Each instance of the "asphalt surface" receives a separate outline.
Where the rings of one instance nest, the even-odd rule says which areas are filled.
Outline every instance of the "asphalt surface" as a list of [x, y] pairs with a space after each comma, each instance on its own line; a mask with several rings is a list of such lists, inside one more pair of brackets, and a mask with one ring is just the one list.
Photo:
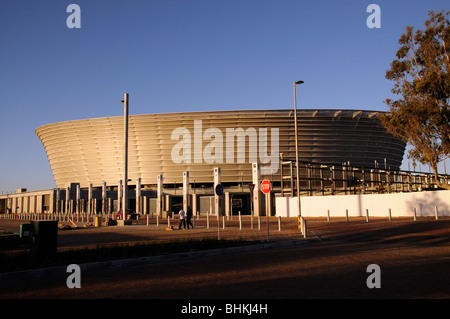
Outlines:
[[[53, 275], [50, 270], [22, 280], [16, 278], [12, 283], [4, 275], [0, 295], [1, 299], [71, 298], [80, 299], [113, 298], [140, 298], [164, 300], [262, 300], [285, 299], [292, 300], [316, 298], [363, 299], [403, 299], [407, 298], [446, 299], [450, 298], [450, 217], [441, 217], [438, 221], [432, 218], [406, 219], [394, 219], [391, 223], [385, 219], [371, 219], [369, 223], [362, 219], [356, 218], [347, 223], [342, 219], [335, 219], [328, 223], [325, 219], [308, 219], [308, 237], [305, 241], [298, 232], [296, 219], [283, 219], [281, 232], [276, 218], [270, 218], [269, 241], [289, 244], [252, 250], [248, 249], [213, 255], [203, 254], [143, 263], [109, 266], [86, 270], [81, 273], [81, 288], [69, 289], [66, 284], [69, 273]], [[179, 230], [165, 231], [166, 224], [157, 227], [152, 220], [149, 227], [142, 220], [140, 225], [121, 227], [116, 226], [59, 231], [58, 240], [58, 250], [72, 249], [131, 242], [162, 241], [184, 238], [218, 237], [217, 225], [211, 221], [211, 228], [206, 230], [206, 221], [199, 220], [195, 229]], [[220, 229], [220, 236], [227, 239], [238, 238], [267, 241], [267, 231], [264, 217], [260, 231], [256, 222], [252, 230], [248, 218], [244, 219], [243, 229], [239, 230], [238, 219], [227, 221], [226, 229]], [[0, 220], [0, 229], [18, 230], [21, 221]], [[367, 282], [372, 282], [376, 275], [381, 288], [369, 288]], [[368, 265], [379, 265], [379, 272], [368, 271]], [[3, 248], [2, 254], [12, 253], [11, 249]], [[186, 305], [184, 301], [176, 308]]]

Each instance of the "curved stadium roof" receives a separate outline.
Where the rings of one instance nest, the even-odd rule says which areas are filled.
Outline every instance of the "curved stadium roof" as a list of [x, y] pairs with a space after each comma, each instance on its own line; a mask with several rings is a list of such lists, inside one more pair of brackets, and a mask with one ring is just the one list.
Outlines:
[[[279, 174], [279, 152], [286, 158], [295, 159], [295, 126], [293, 110], [239, 110], [235, 111], [216, 111], [134, 115], [129, 116], [129, 132], [128, 175], [130, 179], [141, 178], [142, 185], [156, 185], [157, 175], [162, 174], [166, 183], [182, 182], [182, 171], [189, 171], [191, 180], [195, 178], [196, 182], [211, 182], [213, 167], [221, 167], [222, 182], [251, 181], [251, 163], [256, 160], [261, 163], [261, 174], [274, 176]], [[301, 161], [320, 163], [348, 163], [361, 167], [373, 167], [375, 160], [382, 164], [386, 160], [391, 169], [399, 169], [404, 154], [405, 144], [387, 132], [378, 119], [380, 112], [356, 110], [311, 110], [297, 110], [298, 122], [299, 156]], [[70, 183], [80, 183], [81, 188], [90, 185], [99, 186], [105, 181], [108, 185], [116, 185], [123, 176], [123, 116], [68, 121], [45, 125], [36, 129], [36, 133], [45, 147], [57, 187], [63, 188]]]

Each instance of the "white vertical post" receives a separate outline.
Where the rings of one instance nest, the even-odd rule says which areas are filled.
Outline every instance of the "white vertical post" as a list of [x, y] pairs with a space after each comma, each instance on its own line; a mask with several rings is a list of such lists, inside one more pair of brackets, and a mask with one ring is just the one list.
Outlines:
[[219, 220], [220, 212], [220, 196], [218, 196], [215, 192], [216, 186], [219, 184], [221, 184], [221, 171], [220, 167], [215, 167], [214, 170], [214, 198], [215, 208], [215, 212], [217, 215], [218, 220]]
[[186, 214], [188, 209], [189, 193], [189, 173], [190, 172], [187, 171], [183, 172], [183, 210], [184, 210]]
[[270, 212], [269, 205], [269, 200], [270, 192], [265, 194], [265, 198], [266, 214], [267, 232], [267, 242], [269, 242], [269, 216]]
[[106, 212], [106, 182], [103, 182], [102, 187], [102, 214], [105, 214]]
[[163, 175], [158, 175], [157, 178], [157, 199], [156, 210], [157, 216], [161, 216], [160, 215], [162, 211], [163, 193]]
[[438, 209], [436, 205], [435, 208], [435, 219], [438, 220]]
[[240, 210], [239, 213], [239, 229], [242, 230], [242, 218]]
[[77, 201], [76, 208], [77, 216], [80, 212], [80, 203], [81, 195], [80, 184], [77, 184], [77, 195], [76, 199]]
[[[60, 196], [61, 198], [60, 190], [59, 188], [56, 188], [56, 213], [59, 213], [61, 209], [60, 204], [60, 199], [61, 201]], [[36, 198], [35, 200], [35, 204], [33, 208], [33, 212], [37, 211], [36, 210]]]
[[117, 213], [121, 210], [122, 204], [121, 206], [121, 202], [123, 195], [122, 181], [121, 178], [118, 182], [118, 186], [117, 201]]
[[254, 187], [253, 194], [253, 206], [254, 214], [255, 216], [259, 216], [261, 215], [260, 210], [261, 207], [260, 202], [260, 165], [259, 163], [252, 163], [252, 174]]
[[301, 215], [300, 219], [301, 221], [301, 228], [304, 239], [305, 238], [307, 237], [307, 226], [305, 218], [304, 219]]
[[224, 198], [225, 206], [224, 204], [225, 208], [225, 215], [227, 216], [227, 220], [231, 219], [230, 218], [230, 193], [228, 192], [223, 193], [225, 194], [225, 200]]
[[142, 208], [140, 204], [141, 204], [141, 179], [139, 176], [136, 181], [136, 191], [135, 189], [136, 195], [136, 213], [139, 214], [141, 213]]
[[65, 204], [66, 210], [65, 208], [65, 213], [68, 214], [69, 210], [70, 193], [70, 187], [66, 187], [66, 200]]
[[215, 190], [217, 185], [221, 184], [221, 170], [219, 167], [215, 167], [217, 168], [214, 168], [214, 192], [215, 206], [215, 210], [217, 214], [217, 219], [218, 227], [217, 225], [218, 235], [218, 240], [220, 240], [220, 217], [221, 213], [220, 198], [222, 196], [217, 195]]
[[92, 184], [89, 184], [88, 195], [88, 214], [91, 214], [93, 210], [92, 208], [93, 204], [92, 206], [93, 192], [93, 188]]

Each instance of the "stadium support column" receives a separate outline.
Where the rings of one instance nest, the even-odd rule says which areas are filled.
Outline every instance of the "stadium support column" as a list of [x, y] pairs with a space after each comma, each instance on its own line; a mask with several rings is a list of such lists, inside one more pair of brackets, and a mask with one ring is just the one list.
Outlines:
[[61, 211], [61, 202], [60, 204], [61, 198], [60, 200], [61, 196], [61, 193], [60, 188], [56, 188], [56, 213], [60, 213]]
[[69, 213], [69, 209], [70, 193], [70, 187], [66, 187], [66, 192], [65, 209], [65, 214], [68, 214]]
[[136, 180], [136, 213], [139, 214], [140, 214], [142, 209], [141, 204], [141, 179], [139, 176]]
[[102, 214], [105, 214], [106, 212], [106, 182], [103, 182], [102, 187]]
[[215, 213], [216, 213], [218, 217], [218, 219], [221, 214], [220, 207], [220, 196], [217, 195], [215, 191], [217, 185], [220, 184], [221, 184], [221, 170], [219, 167], [215, 167], [214, 170], [214, 203]]
[[141, 204], [140, 206], [141, 200], [141, 179], [139, 176], [136, 181], [136, 213], [139, 214], [141, 213]]
[[80, 186], [81, 185], [77, 184], [76, 189], [76, 212], [78, 215], [81, 211], [80, 207], [81, 205], [80, 206], [81, 198], [81, 191]]
[[187, 171], [183, 172], [183, 209], [186, 213], [187, 212], [189, 201], [189, 173], [190, 172]]
[[228, 192], [223, 193], [225, 194], [225, 206], [224, 204], [225, 208], [225, 214], [227, 217], [228, 220], [230, 216], [231, 205], [230, 200], [230, 193]]
[[260, 199], [260, 164], [258, 163], [252, 163], [252, 174], [254, 187], [253, 194], [253, 202], [254, 216], [260, 216], [260, 210], [261, 206]]
[[157, 215], [161, 217], [162, 206], [163, 200], [163, 175], [158, 175], [157, 178], [157, 200], [156, 211]]
[[88, 214], [91, 214], [92, 212], [92, 204], [93, 192], [93, 188], [92, 184], [89, 184], [88, 195], [88, 206], [87, 210]]
[[121, 206], [121, 201], [123, 194], [122, 184], [122, 180], [121, 179], [118, 181], [118, 185], [117, 200], [117, 213], [119, 213], [121, 209], [122, 205]]

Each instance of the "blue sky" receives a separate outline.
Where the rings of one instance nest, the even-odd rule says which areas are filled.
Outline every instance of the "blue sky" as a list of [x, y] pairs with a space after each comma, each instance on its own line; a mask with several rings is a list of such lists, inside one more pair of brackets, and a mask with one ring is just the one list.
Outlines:
[[[0, 193], [13, 192], [16, 188], [41, 189], [56, 187], [45, 151], [34, 131], [39, 126], [55, 122], [87, 118], [123, 115], [121, 101], [125, 92], [130, 93], [130, 114], [245, 109], [293, 108], [292, 81], [305, 80], [297, 90], [298, 108], [388, 110], [382, 101], [391, 96], [392, 83], [384, 78], [398, 48], [397, 42], [408, 24], [422, 29], [429, 10], [450, 9], [448, 0], [407, 1], [403, 0], [382, 1], [378, 0], [309, 1], [291, 0], [80, 0], [1, 0], [0, 5], [0, 106], [1, 112], [0, 139]], [[69, 29], [66, 24], [67, 6], [73, 2], [81, 7], [81, 29]], [[381, 7], [381, 29], [371, 29], [366, 26], [367, 6], [373, 2]], [[407, 160], [402, 167], [407, 169]]]

